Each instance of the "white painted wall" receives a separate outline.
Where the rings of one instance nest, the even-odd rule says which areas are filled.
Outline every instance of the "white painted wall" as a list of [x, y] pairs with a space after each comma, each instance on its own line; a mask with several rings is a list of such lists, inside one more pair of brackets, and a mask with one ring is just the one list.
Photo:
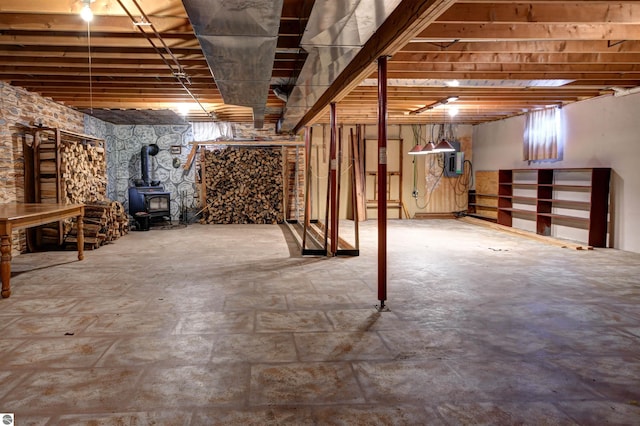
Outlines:
[[492, 170], [516, 168], [612, 167], [612, 197], [610, 209], [613, 221], [613, 231], [610, 237], [610, 246], [629, 251], [640, 252], [640, 222], [639, 218], [640, 206], [640, 93], [619, 97], [605, 96], [568, 105], [563, 108], [564, 138], [565, 142], [564, 157], [562, 161], [551, 163], [540, 163], [529, 166], [522, 159], [523, 134], [525, 121], [524, 116], [474, 126], [473, 135], [473, 162], [474, 170]]

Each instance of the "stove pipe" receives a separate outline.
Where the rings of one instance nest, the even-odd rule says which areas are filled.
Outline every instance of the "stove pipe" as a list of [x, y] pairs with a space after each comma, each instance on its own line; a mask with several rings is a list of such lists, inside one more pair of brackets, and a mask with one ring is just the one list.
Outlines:
[[141, 149], [141, 166], [142, 180], [145, 186], [149, 186], [150, 182], [149, 177], [149, 155], [154, 156], [158, 154], [159, 150], [158, 145], [154, 144], [148, 145], [143, 145]]

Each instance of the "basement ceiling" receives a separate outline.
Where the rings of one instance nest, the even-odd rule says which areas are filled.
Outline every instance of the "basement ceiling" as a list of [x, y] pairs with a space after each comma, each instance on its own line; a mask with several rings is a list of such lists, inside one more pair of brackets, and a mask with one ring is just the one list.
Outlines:
[[[377, 57], [388, 56], [388, 124], [442, 122], [475, 124], [517, 115], [534, 108], [561, 105], [605, 94], [610, 94], [640, 85], [640, 1], [282, 0], [282, 8], [273, 15], [279, 19], [274, 52], [260, 55], [262, 74], [250, 77], [261, 91], [245, 103], [245, 93], [233, 91], [227, 104], [216, 83], [216, 63], [223, 59], [220, 84], [227, 83], [234, 69], [224, 68], [224, 60], [215, 46], [202, 44], [203, 37], [197, 37], [181, 0], [96, 0], [90, 4], [95, 16], [89, 26], [79, 18], [83, 0], [2, 0], [0, 4], [0, 79], [69, 106], [102, 117], [138, 124], [141, 117], [149, 117], [149, 123], [180, 122], [179, 108], [187, 108], [184, 121], [254, 122], [256, 110], [267, 124], [279, 122], [287, 132], [311, 123], [328, 123], [328, 103], [336, 102], [339, 122], [369, 124], [377, 122]], [[265, 4], [263, 1], [219, 0], [226, 10], [256, 16], [252, 8]], [[451, 103], [430, 109], [424, 107], [456, 95], [457, 117], [451, 118], [446, 114]], [[256, 60], [256, 56], [235, 58], [239, 64]], [[234, 25], [231, 19], [223, 35], [234, 34]], [[214, 21], [201, 17], [203, 27]], [[247, 71], [238, 71], [240, 81]], [[188, 4], [207, 4], [191, 0]]]

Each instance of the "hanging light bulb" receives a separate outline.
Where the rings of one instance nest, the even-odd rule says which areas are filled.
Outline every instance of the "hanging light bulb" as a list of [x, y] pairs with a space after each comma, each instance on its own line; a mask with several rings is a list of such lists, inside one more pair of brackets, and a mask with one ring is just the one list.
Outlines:
[[85, 0], [83, 1], [84, 5], [80, 14], [81, 18], [86, 22], [91, 22], [93, 19], [93, 13], [90, 6], [91, 0]]

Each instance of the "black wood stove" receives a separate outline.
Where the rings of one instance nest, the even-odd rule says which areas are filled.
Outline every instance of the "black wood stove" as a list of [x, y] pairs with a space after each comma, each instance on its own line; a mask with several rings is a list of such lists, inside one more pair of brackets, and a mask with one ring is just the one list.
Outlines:
[[150, 181], [149, 176], [149, 156], [155, 156], [159, 150], [158, 145], [152, 144], [150, 145], [144, 145], [141, 150], [141, 161], [142, 179], [135, 182], [135, 186], [129, 188], [128, 192], [129, 198], [129, 214], [135, 218], [138, 223], [139, 228], [144, 229], [153, 218], [166, 217], [171, 220], [170, 192], [166, 192], [158, 181]]

